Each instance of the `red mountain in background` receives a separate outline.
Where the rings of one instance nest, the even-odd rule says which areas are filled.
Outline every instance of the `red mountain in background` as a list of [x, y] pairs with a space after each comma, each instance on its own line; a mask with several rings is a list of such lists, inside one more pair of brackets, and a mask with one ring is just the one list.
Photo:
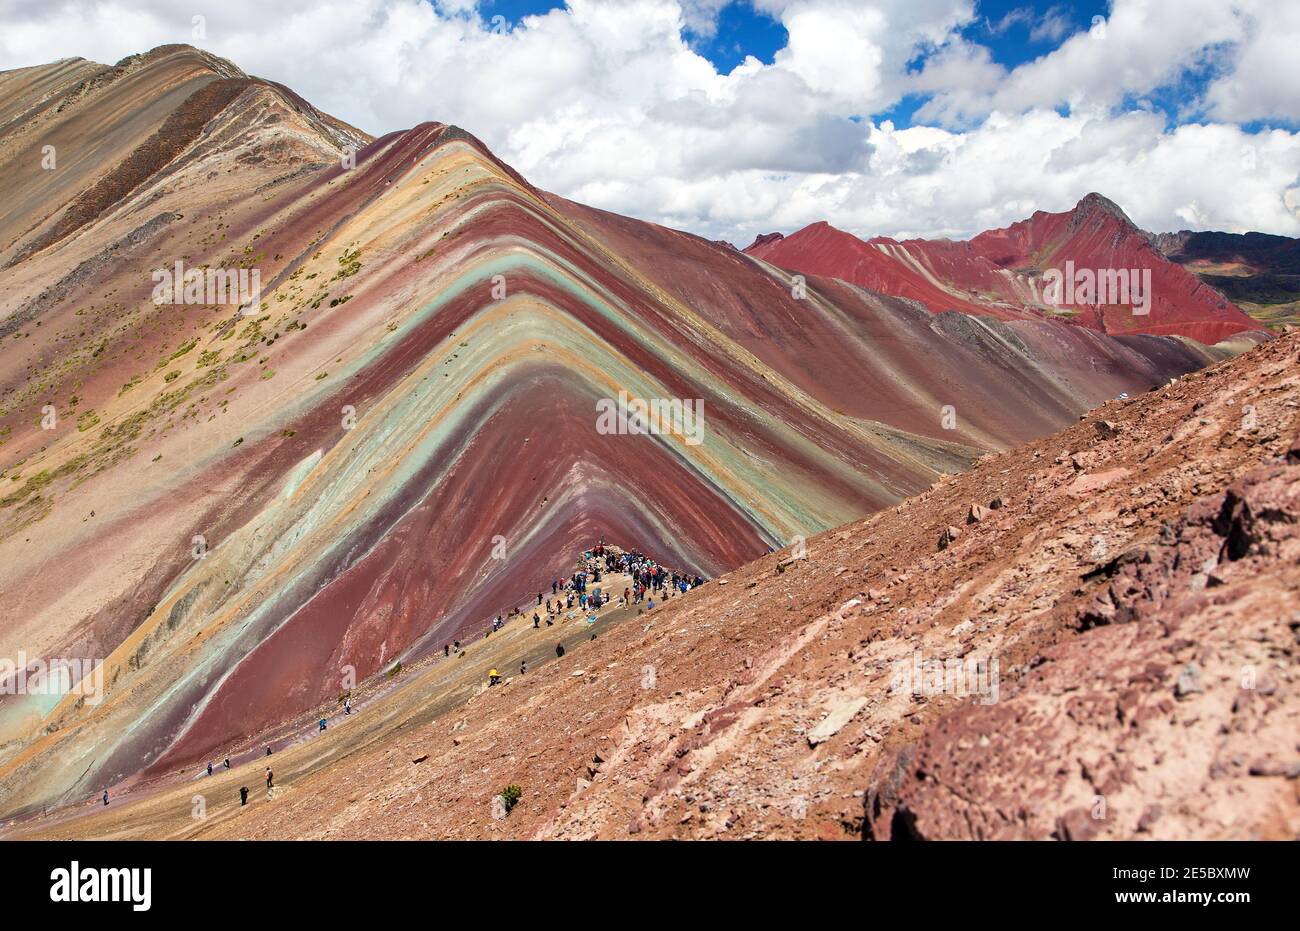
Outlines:
[[[753, 257], [796, 272], [834, 277], [886, 294], [913, 299], [935, 312], [952, 310], [1007, 319], [1057, 317], [1104, 333], [1179, 335], [1212, 344], [1247, 331], [1263, 331], [1263, 327], [1220, 293], [1181, 265], [1167, 259], [1114, 203], [1094, 192], [1065, 213], [1036, 212], [1032, 217], [1006, 228], [984, 232], [968, 241], [874, 238], [865, 241], [821, 221], [786, 237], [776, 233], [761, 236], [744, 251]], [[1065, 287], [1054, 301], [1051, 270], [1067, 275], [1126, 275], [1142, 290], [1145, 313], [1135, 313], [1135, 301], [1114, 301], [1098, 287], [1090, 297], [1081, 287], [1074, 295]]]

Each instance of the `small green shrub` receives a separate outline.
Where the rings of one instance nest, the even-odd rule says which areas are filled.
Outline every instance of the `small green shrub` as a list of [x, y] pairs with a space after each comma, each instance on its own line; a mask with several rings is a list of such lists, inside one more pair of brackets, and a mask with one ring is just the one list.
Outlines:
[[507, 815], [511, 811], [522, 797], [522, 790], [520, 786], [516, 784], [509, 784], [500, 794]]

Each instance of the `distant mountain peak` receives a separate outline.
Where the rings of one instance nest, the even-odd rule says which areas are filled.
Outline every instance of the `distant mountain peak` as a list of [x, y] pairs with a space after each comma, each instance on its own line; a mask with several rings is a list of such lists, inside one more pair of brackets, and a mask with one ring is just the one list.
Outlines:
[[754, 241], [743, 251], [748, 252], [762, 246], [778, 242], [785, 238], [784, 234], [777, 232], [771, 232], [773, 233], [759, 234]]
[[129, 71], [137, 66], [150, 63], [173, 55], [190, 56], [202, 62], [215, 73], [224, 78], [247, 78], [252, 77], [229, 60], [197, 47], [183, 43], [169, 43], [157, 46], [145, 52], [129, 55], [115, 63], [112, 67], [119, 71]]
[[1072, 212], [1077, 216], [1086, 217], [1102, 213], [1110, 215], [1125, 225], [1136, 229], [1136, 225], [1117, 204], [1100, 193], [1092, 192], [1086, 195], [1077, 203]]

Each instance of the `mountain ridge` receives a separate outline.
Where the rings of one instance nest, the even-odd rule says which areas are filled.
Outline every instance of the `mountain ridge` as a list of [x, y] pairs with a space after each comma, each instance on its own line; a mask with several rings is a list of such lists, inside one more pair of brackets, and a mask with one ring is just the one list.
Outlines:
[[[791, 270], [838, 277], [886, 293], [918, 300], [933, 311], [953, 310], [1008, 319], [1053, 318], [1108, 333], [1157, 333], [1181, 335], [1211, 343], [1265, 330], [1217, 291], [1164, 256], [1117, 204], [1100, 194], [1091, 192], [1065, 213], [1035, 212], [1031, 217], [1004, 228], [986, 231], [964, 241], [915, 239], [899, 241], [885, 236], [862, 240], [821, 220], [787, 236], [776, 234], [761, 236], [743, 251]], [[1149, 308], [1141, 314], [1135, 304], [1083, 303], [1073, 306], [1051, 301], [1043, 276], [1051, 267], [1062, 273], [1073, 268], [1106, 271], [1149, 270], [1152, 278]]]

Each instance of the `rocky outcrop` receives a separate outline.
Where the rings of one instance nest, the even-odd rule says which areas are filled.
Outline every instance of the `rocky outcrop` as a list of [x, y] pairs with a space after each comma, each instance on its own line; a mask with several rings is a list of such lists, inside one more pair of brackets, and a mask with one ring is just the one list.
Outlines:
[[866, 794], [864, 831], [871, 838], [1061, 839], [1122, 838], [1139, 836], [1293, 838], [1295, 815], [1281, 816], [1279, 798], [1295, 798], [1294, 780], [1300, 775], [1300, 674], [1300, 464], [1290, 455], [1246, 473], [1222, 492], [1199, 499], [1155, 541], [1129, 550], [1082, 576], [1093, 595], [1072, 617], [1081, 634], [1044, 652], [996, 707], [967, 704], [933, 722], [918, 739], [880, 762]]

